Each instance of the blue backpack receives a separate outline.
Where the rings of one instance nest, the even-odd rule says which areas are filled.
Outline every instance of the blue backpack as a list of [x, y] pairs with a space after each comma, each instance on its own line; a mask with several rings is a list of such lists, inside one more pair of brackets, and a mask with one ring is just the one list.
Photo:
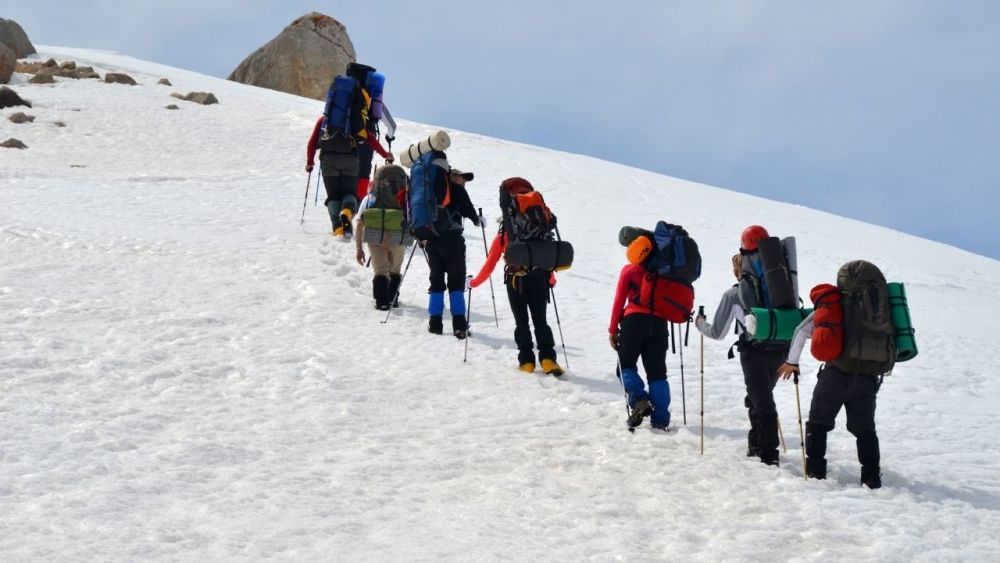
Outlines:
[[436, 157], [436, 153], [432, 151], [421, 155], [413, 164], [410, 171], [410, 183], [407, 199], [409, 223], [410, 231], [417, 240], [429, 240], [437, 238], [439, 234], [437, 227], [439, 215], [442, 206], [448, 204], [450, 197], [450, 190], [446, 193], [445, 202], [439, 206], [434, 189], [436, 175], [444, 172], [432, 162]]
[[323, 130], [327, 136], [332, 136], [338, 133], [350, 137], [352, 126], [352, 112], [355, 93], [358, 88], [357, 80], [348, 76], [336, 76], [328, 91], [324, 111]]
[[654, 229], [652, 238], [655, 248], [651, 255], [642, 263], [645, 268], [663, 278], [678, 280], [691, 284], [700, 277], [701, 269], [701, 259], [697, 244], [688, 234], [683, 227], [659, 221]]

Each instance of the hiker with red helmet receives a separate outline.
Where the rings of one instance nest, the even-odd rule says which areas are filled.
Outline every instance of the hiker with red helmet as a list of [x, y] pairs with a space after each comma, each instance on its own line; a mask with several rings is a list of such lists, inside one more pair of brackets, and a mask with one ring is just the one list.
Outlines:
[[[733, 270], [738, 282], [723, 294], [712, 322], [707, 322], [706, 316], [700, 315], [695, 320], [695, 327], [705, 336], [717, 340], [723, 340], [734, 320], [739, 337], [735, 345], [739, 353], [747, 393], [744, 403], [747, 408], [750, 423], [747, 457], [759, 457], [762, 463], [769, 465], [779, 465], [779, 445], [777, 413], [772, 391], [778, 379], [778, 368], [784, 363], [788, 350], [788, 342], [760, 342], [752, 339], [746, 330], [745, 319], [751, 308], [767, 306], [768, 293], [757, 249], [761, 240], [769, 237], [767, 230], [760, 225], [750, 225], [742, 233], [739, 254], [733, 257]], [[735, 357], [730, 348], [729, 357]]]
[[[516, 266], [507, 263], [504, 269], [504, 280], [511, 309], [515, 319], [514, 339], [518, 349], [518, 369], [531, 374], [536, 368], [536, 358], [531, 333], [532, 323], [542, 370], [549, 375], [561, 375], [565, 372], [556, 361], [555, 339], [546, 317], [550, 287], [555, 285], [554, 270]], [[540, 196], [528, 180], [516, 176], [502, 181], [500, 188], [500, 204], [503, 219], [498, 232], [491, 244], [486, 261], [477, 275], [468, 281], [468, 286], [472, 288], [478, 287], [489, 278], [501, 256], [506, 256], [508, 245], [514, 242], [525, 240], [514, 201], [519, 196]], [[539, 240], [546, 237], [549, 233], [537, 233], [531, 237]]]

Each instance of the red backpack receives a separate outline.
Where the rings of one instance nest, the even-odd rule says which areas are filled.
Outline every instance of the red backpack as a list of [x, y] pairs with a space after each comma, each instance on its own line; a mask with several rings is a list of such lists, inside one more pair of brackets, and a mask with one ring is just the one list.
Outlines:
[[639, 302], [643, 308], [648, 309], [651, 314], [675, 323], [682, 324], [690, 320], [694, 302], [694, 291], [691, 285], [681, 281], [663, 277], [651, 272], [645, 272], [639, 294]]
[[825, 362], [835, 361], [842, 354], [844, 343], [843, 318], [843, 310], [841, 302], [841, 291], [837, 286], [829, 284], [821, 284], [816, 286], [811, 290], [810, 297], [814, 304], [814, 330], [812, 335], [811, 352], [816, 359]]

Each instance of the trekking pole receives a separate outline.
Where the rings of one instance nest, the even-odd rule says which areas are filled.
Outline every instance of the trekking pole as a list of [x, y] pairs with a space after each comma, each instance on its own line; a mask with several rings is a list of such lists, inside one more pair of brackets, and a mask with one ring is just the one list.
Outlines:
[[683, 423], [686, 427], [686, 398], [685, 385], [684, 366], [683, 345], [680, 349], [680, 366], [682, 386], [682, 401]]
[[[484, 220], [482, 208], [478, 208], [479, 218], [479, 222], [481, 227], [483, 239], [484, 251], [487, 257], [488, 257], [489, 252], [487, 247]], [[491, 291], [491, 297], [494, 311], [496, 327], [499, 328], [497, 310], [493, 283], [492, 281], [492, 277], [488, 277]]]
[[782, 428], [780, 422], [780, 417], [776, 416], [777, 428], [780, 439], [783, 452], [787, 454], [787, 449], [785, 439]]
[[558, 311], [558, 307], [556, 301], [554, 293], [554, 288], [550, 287], [550, 293], [551, 295], [558, 326], [560, 337], [566, 363], [567, 371], [569, 368], [568, 356], [567, 354], [564, 340]]
[[308, 174], [303, 205], [302, 215], [300, 221], [300, 226], [304, 225], [304, 218], [308, 197], [309, 187], [310, 189], [312, 171], [310, 170]]
[[[404, 269], [400, 278], [400, 282], [396, 290], [395, 294], [390, 302], [390, 305], [397, 302], [401, 289], [402, 285], [411, 263], [417, 245], [414, 244]], [[393, 307], [390, 306], [385, 319], [380, 324], [385, 324], [389, 320]]]
[[472, 289], [470, 286], [469, 291], [468, 301], [466, 311], [466, 321], [467, 325], [466, 330], [466, 335], [464, 344], [464, 348], [463, 363], [467, 362], [468, 345], [469, 337], [469, 328], [471, 325], [470, 321], [471, 317], [471, 303]]
[[677, 354], [677, 350], [675, 338], [675, 334], [674, 323], [669, 323], [670, 341], [672, 350], [674, 354]]
[[806, 470], [806, 460], [804, 442], [804, 433], [802, 423], [799, 390], [798, 383], [799, 385], [799, 373], [794, 373], [794, 382], [797, 408], [799, 429], [800, 429], [800, 447], [802, 459], [803, 476], [804, 480], [808, 480], [808, 476]]
[[[630, 418], [632, 413], [630, 407], [628, 403], [628, 395], [624, 385], [623, 375], [623, 371], [621, 367], [620, 356], [616, 349], [617, 377], [619, 381], [625, 397], [625, 403], [627, 418]], [[635, 429], [630, 426], [628, 429], [630, 433], [634, 433]]]
[[[704, 336], [702, 333], [700, 340], [700, 373], [701, 383], [700, 394], [701, 404], [700, 408], [701, 426], [701, 455], [704, 455]], [[704, 306], [699, 306], [699, 316], [704, 316]]]
[[684, 339], [683, 346], [686, 347], [688, 346], [690, 330], [691, 321], [690, 318], [689, 318], [686, 324]]
[[315, 190], [314, 203], [314, 207], [318, 205], [318, 192], [320, 181], [322, 177], [322, 172], [321, 168], [319, 172], [317, 175], [317, 180]]

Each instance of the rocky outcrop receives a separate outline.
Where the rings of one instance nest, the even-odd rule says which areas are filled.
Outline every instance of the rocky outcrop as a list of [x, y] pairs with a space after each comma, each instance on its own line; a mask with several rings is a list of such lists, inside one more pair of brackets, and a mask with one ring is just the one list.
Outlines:
[[165, 109], [170, 110], [179, 110], [179, 107], [175, 104], [170, 104], [165, 107]]
[[355, 61], [355, 50], [344, 25], [328, 16], [314, 12], [297, 19], [284, 29], [279, 35], [247, 57], [229, 76], [229, 80], [317, 99], [324, 99], [328, 88], [334, 76], [344, 73], [348, 63]]
[[51, 59], [49, 61], [43, 62], [18, 62], [16, 66], [15, 72], [32, 74], [36, 74], [42, 72], [49, 72], [52, 76], [76, 79], [99, 79], [100, 75], [90, 66], [79, 66], [73, 61], [65, 61], [61, 64], [55, 63], [57, 62]]
[[29, 81], [29, 83], [34, 84], [51, 84], [55, 82], [52, 72], [47, 70], [43, 70], [34, 75]]
[[166, 78], [162, 78], [158, 80], [157, 84], [159, 85], [172, 86], [172, 83]]
[[16, 67], [16, 56], [13, 50], [3, 44], [0, 44], [0, 84], [4, 84], [8, 83]]
[[19, 140], [14, 138], [10, 138], [2, 143], [0, 143], [0, 147], [7, 148], [24, 149], [28, 148], [23, 142]]
[[5, 86], [0, 86], [0, 109], [11, 107], [20, 106], [32, 107], [31, 103], [24, 100], [13, 90]]
[[204, 105], [218, 104], [219, 102], [215, 95], [209, 92], [190, 92], [185, 95], [178, 93], [172, 93], [171, 96], [175, 98]]
[[28, 115], [22, 112], [18, 112], [11, 115], [8, 120], [16, 124], [20, 124], [33, 122], [35, 120], [35, 116]]
[[6, 20], [0, 17], [0, 42], [12, 50], [15, 54], [15, 58], [22, 58], [37, 52], [22, 27], [12, 20]]
[[113, 83], [131, 85], [135, 85], [137, 84], [135, 80], [127, 74], [119, 73], [106, 73], [105, 75], [104, 82], [109, 83]]

